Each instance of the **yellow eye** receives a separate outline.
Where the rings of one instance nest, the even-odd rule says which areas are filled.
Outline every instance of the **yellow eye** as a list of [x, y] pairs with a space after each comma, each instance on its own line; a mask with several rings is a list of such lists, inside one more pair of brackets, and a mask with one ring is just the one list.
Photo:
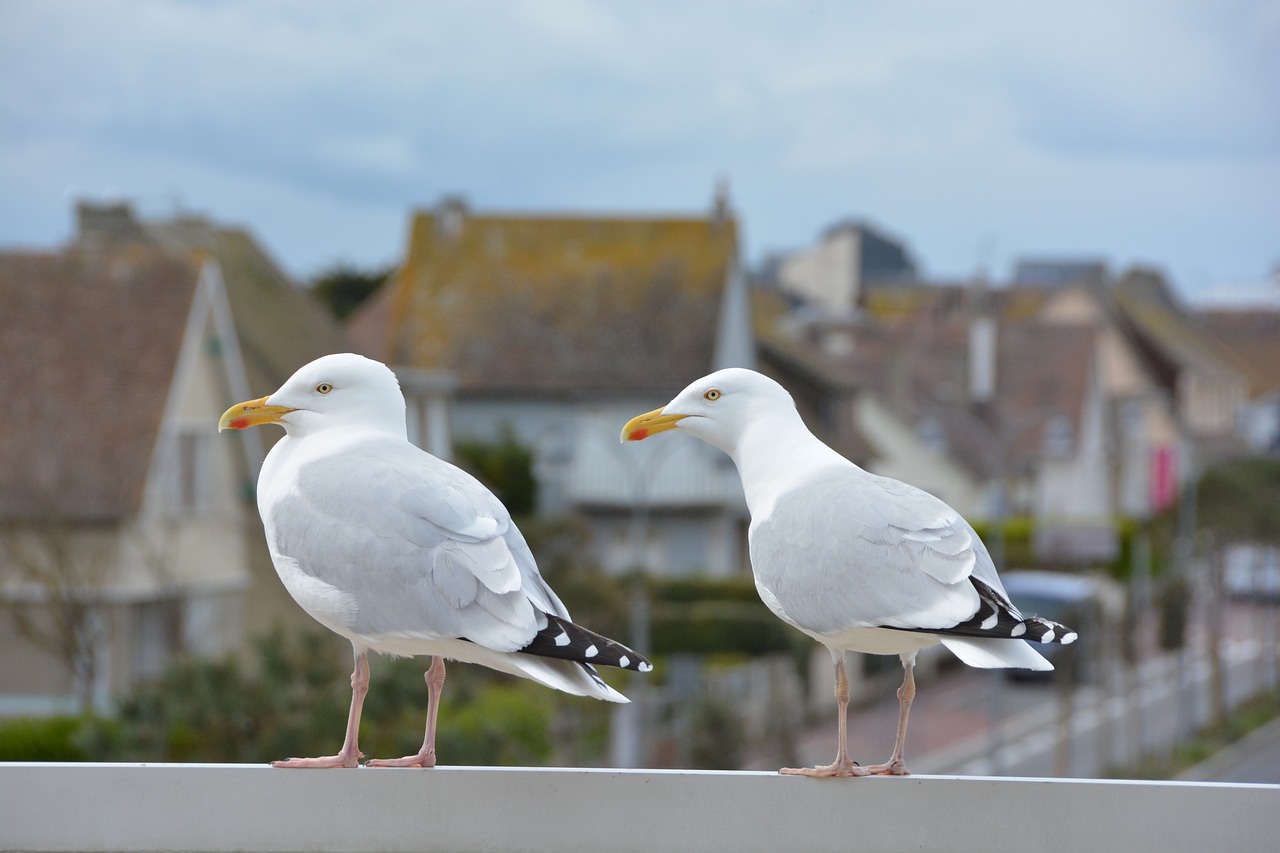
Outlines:
[[714, 388], [705, 392], [703, 396], [708, 401], [713, 402], [719, 399], [721, 395], [721, 391]]
[[317, 385], [315, 389], [318, 394], [326, 395], [333, 390], [333, 386], [328, 383], [322, 383]]

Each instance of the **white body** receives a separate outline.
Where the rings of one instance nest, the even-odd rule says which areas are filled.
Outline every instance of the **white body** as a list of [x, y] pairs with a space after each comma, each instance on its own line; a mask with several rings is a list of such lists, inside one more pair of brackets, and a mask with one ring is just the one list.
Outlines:
[[576, 662], [519, 654], [548, 623], [547, 614], [570, 620], [566, 608], [541, 577], [527, 544], [499, 500], [470, 475], [412, 445], [406, 438], [403, 399], [393, 374], [380, 364], [353, 356], [328, 356], [304, 367], [265, 402], [294, 410], [280, 418], [288, 433], [269, 453], [259, 477], [258, 502], [273, 563], [285, 587], [302, 608], [324, 626], [350, 640], [357, 653], [370, 650], [401, 656], [432, 655], [478, 664], [531, 679], [566, 692], [620, 702], [628, 700]]
[[[919, 650], [941, 642], [970, 666], [1052, 669], [1048, 661], [1021, 639], [1009, 639], [1010, 620], [1022, 618], [1009, 601], [985, 547], [970, 525], [943, 501], [907, 484], [868, 473], [826, 446], [806, 428], [786, 390], [772, 380], [750, 371], [729, 368], [694, 382], [658, 414], [659, 428], [685, 431], [726, 451], [738, 467], [752, 519], [749, 534], [752, 567], [759, 596], [776, 615], [831, 649], [834, 656], [846, 650], [913, 658]], [[948, 632], [962, 626], [975, 633], [991, 627], [993, 636], [961, 636]], [[967, 625], [989, 608], [992, 618]], [[984, 601], [973, 578], [987, 589]], [[997, 607], [1004, 623], [997, 627]]]

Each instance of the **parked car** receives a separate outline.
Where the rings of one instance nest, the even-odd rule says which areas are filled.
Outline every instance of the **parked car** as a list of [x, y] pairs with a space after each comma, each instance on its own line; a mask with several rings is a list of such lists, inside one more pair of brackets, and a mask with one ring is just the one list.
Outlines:
[[1099, 645], [1099, 632], [1110, 630], [1123, 613], [1124, 593], [1118, 584], [1104, 577], [1041, 570], [1017, 570], [1004, 573], [1001, 578], [1011, 600], [1025, 616], [1040, 616], [1066, 625], [1079, 634], [1079, 639], [1071, 645], [1053, 644], [1034, 644], [1034, 648], [1054, 664], [1055, 670], [1051, 672], [1011, 669], [1006, 671], [1009, 677], [1018, 680], [1045, 680], [1065, 675], [1076, 682], [1088, 681], [1097, 675], [1091, 671], [1095, 652]]
[[1280, 602], [1280, 548], [1255, 545], [1234, 545], [1227, 548], [1225, 554], [1223, 583], [1226, 594], [1231, 598], [1269, 602]]

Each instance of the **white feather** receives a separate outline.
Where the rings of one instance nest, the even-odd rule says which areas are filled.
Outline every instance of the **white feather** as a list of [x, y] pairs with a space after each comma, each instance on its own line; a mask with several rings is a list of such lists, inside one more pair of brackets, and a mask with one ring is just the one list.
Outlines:
[[1020, 668], [1039, 671], [1050, 671], [1054, 669], [1053, 665], [1025, 641], [1014, 639], [992, 639], [951, 636], [940, 637], [942, 644], [968, 665], [980, 668]]
[[[472, 476], [410, 444], [406, 439], [403, 399], [393, 374], [383, 366], [357, 356], [328, 356], [302, 368], [268, 402], [296, 410], [283, 417], [288, 434], [270, 451], [259, 478], [258, 503], [275, 568], [292, 596], [317, 621], [364, 649], [399, 655], [436, 655], [477, 663], [531, 679], [566, 692], [618, 702], [627, 700], [576, 663], [517, 654], [547, 623], [547, 613], [569, 621], [568, 611], [540, 575], [531, 552], [502, 504]], [[332, 389], [322, 394], [316, 388], [323, 383]]]
[[979, 614], [980, 596], [971, 579], [977, 579], [1001, 598], [1008, 599], [986, 548], [971, 526], [949, 505], [918, 488], [864, 471], [826, 446], [807, 429], [788, 393], [773, 381], [751, 371], [729, 368], [694, 382], [661, 411], [664, 416], [681, 415], [675, 427], [725, 450], [737, 465], [752, 518], [749, 533], [751, 563], [760, 597], [775, 614], [834, 650], [907, 655], [940, 641], [968, 664], [981, 667], [1051, 668], [1047, 661], [1023, 641], [958, 637], [945, 633]]

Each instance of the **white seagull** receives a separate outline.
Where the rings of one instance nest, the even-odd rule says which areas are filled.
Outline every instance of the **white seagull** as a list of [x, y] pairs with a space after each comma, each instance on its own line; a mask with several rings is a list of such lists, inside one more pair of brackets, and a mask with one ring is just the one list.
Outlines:
[[[1072, 643], [1077, 635], [1061, 625], [1037, 617], [1024, 618], [1008, 598], [986, 549], [972, 527], [949, 505], [916, 487], [866, 472], [831, 449], [808, 431], [787, 391], [775, 381], [750, 370], [730, 368], [695, 381], [663, 408], [636, 417], [623, 426], [622, 441], [636, 441], [674, 428], [726, 451], [738, 468], [750, 513], [749, 550], [757, 589], [764, 602], [780, 618], [827, 646], [834, 661], [838, 712], [838, 750], [831, 766], [781, 770], [785, 774], [817, 776], [905, 775], [904, 746], [909, 709], [915, 693], [913, 666], [919, 650], [940, 643], [974, 667], [1049, 670], [1053, 665], [1023, 641]], [[904, 668], [897, 739], [891, 757], [883, 764], [861, 767], [847, 754], [846, 716], [849, 693], [844, 664], [844, 651], [899, 655]]]
[[273, 762], [276, 767], [355, 767], [361, 755], [357, 742], [361, 710], [369, 681], [368, 651], [404, 656], [428, 655], [428, 717], [420, 753], [399, 759], [368, 761], [367, 766], [434, 767], [436, 719], [447, 659], [479, 664], [530, 679], [568, 693], [624, 703], [628, 700], [601, 680], [592, 663], [648, 672], [649, 662], [627, 647], [573, 624], [564, 605], [541, 576], [527, 544], [498, 499], [472, 476], [410, 444], [406, 435], [405, 402], [394, 373], [381, 363], [353, 354], [335, 354], [305, 364], [273, 395], [231, 406], [220, 419], [219, 430], [279, 423], [287, 432], [266, 457], [258, 482], [257, 499], [273, 564], [288, 592], [308, 614], [352, 643], [355, 657], [350, 710], [344, 743], [338, 755]]

